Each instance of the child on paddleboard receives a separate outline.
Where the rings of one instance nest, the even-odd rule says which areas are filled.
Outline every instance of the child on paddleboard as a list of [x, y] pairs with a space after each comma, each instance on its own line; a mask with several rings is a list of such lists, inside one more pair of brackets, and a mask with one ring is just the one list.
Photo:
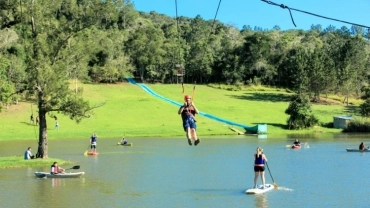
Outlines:
[[90, 146], [91, 152], [96, 152], [97, 138], [97, 137], [96, 133], [93, 133], [90, 139]]
[[295, 141], [293, 145], [298, 147], [302, 146], [301, 145], [298, 139], [295, 139]]
[[121, 144], [124, 145], [128, 144], [128, 142], [125, 138], [124, 136], [121, 141]]

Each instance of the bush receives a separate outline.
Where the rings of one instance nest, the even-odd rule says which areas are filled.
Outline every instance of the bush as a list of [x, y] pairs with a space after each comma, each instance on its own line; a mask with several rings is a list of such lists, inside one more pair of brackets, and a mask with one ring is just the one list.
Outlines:
[[367, 119], [363, 120], [357, 119], [352, 119], [350, 123], [347, 126], [347, 128], [343, 129], [343, 132], [370, 132], [370, 123]]
[[294, 95], [288, 107], [285, 112], [286, 114], [290, 115], [290, 116], [287, 121], [288, 129], [302, 129], [312, 127], [318, 124], [319, 122], [317, 118], [313, 115], [310, 102], [308, 97], [303, 95]]
[[361, 116], [368, 117], [370, 116], [370, 98], [369, 98], [367, 99], [366, 100], [366, 101], [360, 105], [360, 112]]

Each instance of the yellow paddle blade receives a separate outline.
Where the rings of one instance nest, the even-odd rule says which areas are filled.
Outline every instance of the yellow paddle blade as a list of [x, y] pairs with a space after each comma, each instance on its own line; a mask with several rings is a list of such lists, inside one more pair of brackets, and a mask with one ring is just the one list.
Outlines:
[[286, 148], [289, 148], [293, 145], [286, 145]]
[[279, 186], [275, 183], [273, 184], [275, 189], [279, 188], [277, 187]]
[[87, 149], [84, 153], [84, 155], [87, 155], [88, 154], [88, 150]]

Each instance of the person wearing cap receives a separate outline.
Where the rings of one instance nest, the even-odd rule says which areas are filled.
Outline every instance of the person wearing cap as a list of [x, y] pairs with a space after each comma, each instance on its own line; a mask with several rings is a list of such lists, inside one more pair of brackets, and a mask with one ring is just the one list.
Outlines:
[[193, 140], [195, 146], [199, 144], [201, 140], [197, 137], [196, 130], [196, 125], [195, 114], [198, 114], [199, 112], [192, 101], [192, 100], [191, 96], [185, 94], [184, 99], [185, 103], [180, 108], [177, 113], [180, 114], [182, 118], [184, 131], [186, 132], [186, 135], [188, 140], [188, 144], [192, 146], [192, 140]]

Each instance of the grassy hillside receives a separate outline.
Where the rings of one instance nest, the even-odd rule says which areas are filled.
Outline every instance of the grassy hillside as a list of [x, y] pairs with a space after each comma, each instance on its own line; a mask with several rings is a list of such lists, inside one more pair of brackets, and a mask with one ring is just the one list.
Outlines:
[[[154, 97], [148, 94], [138, 86], [126, 83], [106, 85], [84, 84], [84, 95], [92, 105], [106, 101], [105, 105], [94, 110], [94, 115], [78, 124], [62, 114], [57, 114], [59, 122], [59, 130], [54, 130], [54, 120], [51, 116], [47, 117], [48, 127], [48, 139], [56, 139], [89, 138], [93, 132], [97, 133], [100, 139], [107, 138], [133, 137], [184, 137], [180, 115], [177, 114], [178, 107]], [[259, 123], [268, 123], [268, 134], [306, 133], [315, 132], [339, 132], [340, 130], [319, 127], [300, 131], [292, 131], [284, 129], [287, 117], [284, 113], [289, 103], [289, 93], [278, 91], [228, 91], [198, 84], [195, 91], [194, 102], [200, 111], [219, 117], [249, 126], [253, 126]], [[22, 102], [16, 106], [10, 106], [9, 110], [4, 109], [0, 116], [0, 140], [11, 140], [38, 139], [38, 128], [29, 122], [32, 111], [36, 117], [37, 107], [29, 102]], [[207, 135], [219, 135], [234, 134], [227, 125], [209, 119], [198, 115], [197, 117], [198, 133], [200, 137]], [[334, 115], [346, 115], [344, 105], [313, 105], [314, 114], [324, 123], [332, 122]], [[183, 102], [182, 90], [181, 85], [174, 84], [170, 85], [154, 84], [147, 84], [150, 88], [159, 94], [181, 103]], [[185, 93], [192, 94], [193, 85], [185, 85]]]

